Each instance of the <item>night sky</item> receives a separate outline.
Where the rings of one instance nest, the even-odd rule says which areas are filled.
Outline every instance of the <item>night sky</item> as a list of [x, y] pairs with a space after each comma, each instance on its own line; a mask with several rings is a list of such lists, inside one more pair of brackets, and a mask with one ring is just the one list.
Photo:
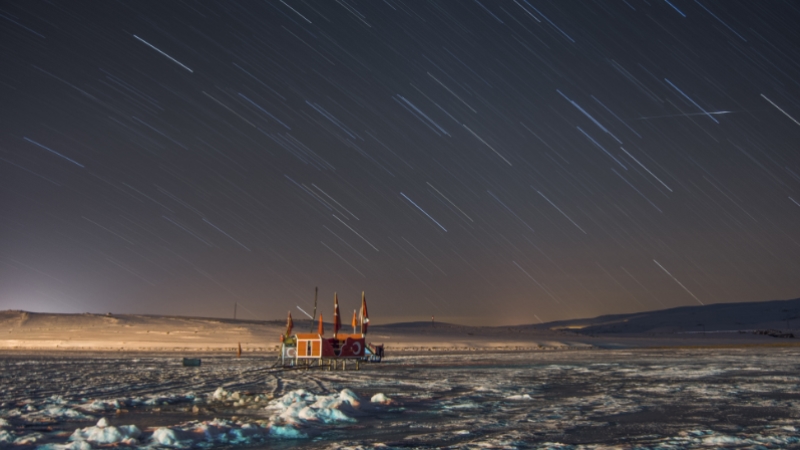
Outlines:
[[631, 0], [605, 1], [446, 1], [372, 0], [203, 2], [179, 1], [2, 2], [0, 19], [0, 308], [55, 312], [136, 313], [231, 317], [237, 302], [239, 319], [277, 319], [313, 309], [314, 287], [319, 286], [320, 309], [329, 319], [335, 290], [345, 311], [357, 307], [365, 290], [373, 323], [435, 319], [468, 324], [515, 324], [704, 304], [793, 298], [800, 295], [800, 4], [792, 1]]

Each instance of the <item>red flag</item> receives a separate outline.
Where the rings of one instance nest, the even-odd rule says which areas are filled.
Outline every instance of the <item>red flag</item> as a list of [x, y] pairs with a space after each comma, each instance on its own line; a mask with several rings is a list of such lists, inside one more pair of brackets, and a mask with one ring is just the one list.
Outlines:
[[293, 328], [293, 322], [291, 314], [291, 312], [288, 313], [287, 322], [287, 329], [285, 335], [287, 337], [289, 337]]
[[335, 292], [334, 307], [333, 332], [334, 339], [337, 336], [338, 332], [341, 327], [341, 324], [339, 310], [338, 297]]
[[322, 314], [320, 314], [319, 319], [318, 329], [318, 333], [320, 336], [324, 335], [324, 331], [323, 318]]
[[362, 290], [361, 320], [361, 332], [362, 336], [366, 335], [369, 321], [366, 302], [365, 298], [365, 294]]

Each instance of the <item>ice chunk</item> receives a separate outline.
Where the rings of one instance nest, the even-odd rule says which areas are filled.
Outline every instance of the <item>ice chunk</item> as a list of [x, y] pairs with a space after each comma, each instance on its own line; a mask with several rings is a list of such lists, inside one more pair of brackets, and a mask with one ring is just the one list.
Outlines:
[[37, 450], [91, 450], [91, 445], [84, 441], [77, 441], [66, 444], [57, 444], [53, 443], [37, 446]]
[[92, 419], [93, 417], [73, 409], [60, 406], [49, 406], [28, 416], [33, 417], [41, 416], [59, 420], [77, 420], [75, 421]]
[[702, 436], [709, 435], [713, 434], [713, 431], [709, 430], [690, 430], [686, 433], [690, 436]]
[[291, 426], [282, 426], [274, 425], [270, 427], [270, 435], [276, 437], [290, 439], [303, 439], [308, 437], [306, 434]]
[[76, 438], [73, 440], [87, 440], [102, 444], [112, 444], [121, 442], [124, 438], [116, 427], [91, 427], [82, 432], [77, 431], [72, 435]]
[[228, 393], [222, 387], [218, 387], [212, 395], [212, 399], [220, 401], [221, 400], [226, 400], [228, 396]]
[[281, 405], [284, 407], [288, 407], [293, 404], [298, 403], [308, 403], [316, 401], [316, 396], [302, 389], [297, 390], [291, 391], [275, 401], [271, 402], [276, 405]]
[[370, 400], [371, 403], [375, 403], [387, 405], [392, 403], [392, 400], [382, 393], [378, 393], [378, 394], [373, 395]]
[[704, 445], [711, 446], [720, 446], [724, 447], [731, 446], [740, 446], [753, 442], [748, 440], [744, 440], [737, 437], [721, 435], [722, 436], [711, 436], [705, 437], [702, 441]]
[[242, 428], [232, 428], [227, 434], [228, 441], [232, 443], [241, 444], [247, 444], [251, 442], [251, 438], [247, 435], [249, 430]]
[[11, 426], [10, 425], [10, 424], [6, 419], [2, 418], [0, 418], [0, 428], [7, 427]]
[[528, 394], [524, 394], [522, 395], [512, 395], [508, 397], [507, 398], [507, 399], [512, 400], [532, 400], [532, 397]]
[[343, 401], [348, 403], [352, 406], [356, 408], [360, 405], [360, 398], [352, 391], [348, 389], [344, 389], [339, 393], [339, 398]]
[[[211, 421], [199, 422], [190, 422], [183, 425], [171, 428], [172, 434], [168, 431], [160, 431], [165, 439], [169, 438], [172, 442], [171, 446], [189, 447], [193, 446], [200, 447], [206, 447], [224, 444], [250, 445], [257, 440], [262, 440], [270, 431], [256, 423], [243, 423], [220, 419], [215, 419]], [[157, 436], [154, 433], [154, 444]]]
[[328, 407], [315, 409], [311, 407], [305, 407], [300, 410], [297, 417], [303, 420], [310, 421], [319, 421], [327, 424], [337, 422], [355, 422], [355, 419], [350, 418], [341, 411], [337, 409]]
[[18, 445], [31, 445], [44, 438], [44, 435], [41, 433], [36, 432], [23, 436], [16, 437], [13, 442], [13, 444]]
[[151, 441], [155, 444], [172, 447], [178, 447], [182, 446], [173, 429], [162, 427], [157, 429], [156, 429], [151, 437]]
[[110, 426], [105, 418], [101, 418], [98, 422], [96, 426], [78, 429], [70, 436], [70, 441], [87, 441], [99, 444], [105, 444], [128, 443], [133, 441], [141, 435], [141, 431], [134, 425], [123, 425], [119, 427]]
[[356, 422], [350, 417], [342, 410], [351, 411], [360, 408], [360, 399], [355, 393], [348, 389], [343, 390], [337, 394], [327, 395], [316, 395], [301, 389], [289, 392], [282, 397], [271, 402], [268, 408], [278, 410], [277, 414], [272, 417], [272, 421], [292, 425], [303, 425], [314, 422], [328, 424], [339, 422]]
[[82, 406], [83, 409], [87, 409], [93, 411], [103, 411], [119, 409], [123, 406], [119, 400], [95, 400], [91, 402]]
[[14, 442], [14, 436], [13, 432], [10, 432], [6, 430], [0, 429], [0, 444], [10, 444]]

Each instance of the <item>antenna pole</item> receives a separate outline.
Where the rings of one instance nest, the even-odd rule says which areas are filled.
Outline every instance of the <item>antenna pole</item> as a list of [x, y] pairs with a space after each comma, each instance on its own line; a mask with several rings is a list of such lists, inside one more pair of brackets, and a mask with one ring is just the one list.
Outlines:
[[314, 305], [313, 316], [311, 322], [311, 329], [310, 333], [313, 333], [313, 329], [315, 320], [316, 319], [317, 301], [318, 287], [315, 287], [315, 292]]

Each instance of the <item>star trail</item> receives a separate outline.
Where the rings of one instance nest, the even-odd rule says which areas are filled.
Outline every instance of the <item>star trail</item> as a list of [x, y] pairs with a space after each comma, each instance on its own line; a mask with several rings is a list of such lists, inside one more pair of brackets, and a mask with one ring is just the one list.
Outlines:
[[0, 308], [58, 312], [137, 313], [230, 317], [237, 303], [243, 319], [280, 319], [289, 310], [312, 308], [315, 285], [323, 306], [338, 292], [341, 303], [356, 306], [363, 289], [377, 322], [436, 319], [467, 324], [517, 324], [692, 305], [793, 298], [800, 294], [800, 202], [800, 6], [790, 1], [633, 0], [564, 2], [542, 1], [279, 0], [258, 2], [71, 2], [13, 1], [0, 4], [0, 303]]

